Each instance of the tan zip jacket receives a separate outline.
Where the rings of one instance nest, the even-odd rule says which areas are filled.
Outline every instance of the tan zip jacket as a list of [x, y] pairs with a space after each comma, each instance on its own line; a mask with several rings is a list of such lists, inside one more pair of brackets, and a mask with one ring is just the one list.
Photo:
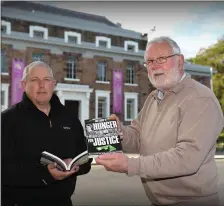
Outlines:
[[141, 156], [138, 158], [129, 158], [128, 163], [128, 176], [136, 175], [140, 176], [147, 195], [152, 203], [162, 205], [177, 203], [185, 200], [212, 195], [218, 192], [217, 183], [217, 173], [216, 164], [214, 158], [216, 147], [216, 141], [224, 125], [223, 113], [216, 97], [210, 89], [192, 79], [188, 75], [185, 78], [167, 93], [165, 95], [163, 100], [159, 103], [157, 96], [157, 91], [153, 91], [148, 97], [142, 109], [135, 120], [133, 120], [130, 126], [122, 126], [123, 136], [122, 146], [125, 151], [130, 152], [138, 152]]

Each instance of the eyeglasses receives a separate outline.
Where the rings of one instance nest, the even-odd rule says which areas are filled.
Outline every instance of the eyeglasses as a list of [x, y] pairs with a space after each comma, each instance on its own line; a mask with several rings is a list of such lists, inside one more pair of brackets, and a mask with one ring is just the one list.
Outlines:
[[168, 58], [178, 55], [178, 56], [181, 54], [172, 54], [174, 55], [166, 56], [159, 57], [153, 60], [153, 59], [148, 60], [142, 64], [146, 67], [148, 66], [152, 66], [154, 63], [155, 62], [159, 64], [161, 64], [166, 63]]

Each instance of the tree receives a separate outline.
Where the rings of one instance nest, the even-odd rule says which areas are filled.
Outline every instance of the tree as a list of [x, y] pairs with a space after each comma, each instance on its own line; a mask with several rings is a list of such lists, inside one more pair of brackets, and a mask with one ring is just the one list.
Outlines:
[[224, 111], [224, 34], [222, 37], [218, 39], [217, 43], [213, 45], [208, 48], [203, 52], [199, 55], [195, 55], [197, 56], [188, 60], [189, 61], [193, 63], [202, 65], [211, 66], [214, 70], [215, 73], [212, 78], [213, 78], [213, 84], [214, 92], [219, 101], [222, 108], [223, 113]]
[[[220, 103], [223, 113], [224, 111], [224, 34], [222, 37], [218, 39], [217, 43], [211, 46], [201, 53], [194, 58], [190, 58], [188, 61], [193, 63], [202, 65], [211, 66], [214, 70], [215, 72], [212, 78], [213, 78], [213, 86], [214, 92]], [[219, 150], [224, 151], [224, 130], [223, 128], [222, 132], [219, 137], [217, 143], [217, 151]]]

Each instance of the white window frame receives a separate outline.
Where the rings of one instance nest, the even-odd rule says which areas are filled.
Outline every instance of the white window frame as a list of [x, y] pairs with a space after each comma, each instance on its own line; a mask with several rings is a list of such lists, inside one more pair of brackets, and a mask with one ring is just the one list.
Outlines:
[[124, 106], [125, 112], [124, 110], [125, 116], [124, 115], [125, 121], [131, 121], [134, 119], [128, 119], [127, 116], [127, 100], [130, 99], [134, 99], [134, 118], [136, 118], [138, 113], [138, 95], [140, 94], [136, 93], [125, 92], [124, 95], [124, 101], [125, 99], [124, 104], [125, 104]]
[[4, 91], [5, 92], [4, 97], [4, 105], [1, 105], [1, 111], [3, 111], [8, 108], [8, 104], [9, 90], [9, 84], [7, 83], [2, 83], [1, 86], [1, 91]]
[[134, 51], [137, 52], [139, 51], [138, 44], [138, 42], [131, 41], [127, 41], [127, 39], [124, 43], [124, 50], [127, 51], [128, 51], [128, 45], [133, 46], [134, 46]]
[[[33, 52], [32, 55], [32, 61], [44, 61], [44, 53], [37, 53]], [[35, 60], [37, 59], [33, 59], [33, 55], [37, 55], [35, 54], [41, 55], [41, 59]]]
[[[138, 86], [138, 84], [134, 83], [129, 83], [125, 82], [125, 85], [128, 86]], [[136, 81], [136, 73], [135, 68], [133, 63], [130, 63], [133, 65], [134, 77], [135, 79], [134, 80]], [[129, 63], [127, 63], [126, 72], [127, 72]], [[127, 77], [127, 73], [126, 74], [126, 79]]]
[[48, 38], [48, 28], [43, 27], [39, 26], [34, 26], [30, 25], [29, 28], [29, 36], [32, 38], [34, 38], [34, 31], [39, 31], [44, 33], [44, 39], [47, 40]]
[[81, 44], [81, 34], [76, 32], [69, 31], [65, 31], [64, 34], [64, 39], [65, 43], [70, 43], [68, 42], [69, 36], [74, 37], [78, 38], [77, 39], [77, 44]]
[[[108, 65], [106, 61], [97, 61], [97, 76], [98, 74], [98, 63], [101, 62], [106, 62], [106, 69], [105, 74], [106, 72], [106, 77], [107, 77], [108, 67]], [[106, 84], [110, 84], [110, 82], [108, 81], [96, 80], [96, 83]], [[106, 79], [107, 79], [107, 78], [106, 78]]]
[[102, 36], [96, 36], [96, 47], [100, 47], [99, 44], [100, 40], [101, 41], [107, 42], [107, 44], [106, 48], [110, 49], [111, 47], [111, 38], [106, 37]]
[[[5, 75], [5, 76], [8, 76], [9, 74], [8, 72], [2, 72], [2, 70], [1, 70], [1, 75]], [[7, 57], [6, 57], [7, 55], [5, 56], [6, 59], [5, 60], [6, 60], [6, 62], [7, 62]], [[6, 70], [7, 70], [7, 63], [6, 63]], [[2, 63], [2, 59], [1, 59], [1, 63]], [[3, 48], [2, 48], [3, 49]], [[5, 49], [4, 50], [5, 50]], [[2, 58], [2, 57], [1, 57]], [[2, 68], [1, 68], [2, 69]]]
[[[67, 81], [80, 81], [80, 79], [77, 78], [69, 78], [67, 77], [67, 73], [66, 73], [66, 77], [63, 79]], [[74, 69], [74, 67], [77, 67], [77, 58], [74, 56], [74, 63], [75, 65], [73, 65], [73, 69]], [[77, 68], [76, 68], [76, 76], [77, 76]], [[67, 62], [69, 61], [69, 58]], [[73, 71], [73, 72], [75, 72]], [[71, 56], [70, 56], [71, 57]], [[67, 71], [68, 72], [68, 71]]]
[[108, 91], [100, 90], [95, 90], [95, 117], [97, 120], [98, 116], [98, 97], [102, 97], [106, 98], [106, 117], [109, 117], [110, 113], [110, 93], [112, 92]]
[[1, 25], [6, 26], [6, 34], [9, 34], [7, 35], [11, 34], [11, 22], [6, 21], [2, 20], [1, 21]]

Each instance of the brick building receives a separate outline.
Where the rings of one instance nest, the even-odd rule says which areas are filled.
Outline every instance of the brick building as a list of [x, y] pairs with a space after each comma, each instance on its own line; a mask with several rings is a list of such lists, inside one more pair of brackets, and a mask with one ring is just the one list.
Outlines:
[[[45, 62], [50, 65], [53, 70], [54, 76], [57, 81], [57, 85], [55, 91], [60, 98], [61, 102], [73, 112], [77, 114], [82, 123], [89, 118], [107, 117], [110, 113], [115, 112], [123, 121], [127, 123], [134, 118], [139, 111], [148, 95], [153, 89], [152, 85], [149, 83], [146, 70], [143, 65], [143, 60], [144, 51], [148, 38], [140, 33], [124, 29], [120, 25], [115, 24], [104, 17], [67, 10], [46, 5], [29, 2], [4, 2], [2, 5], [2, 15], [1, 24], [2, 35], [1, 56], [1, 98], [2, 110], [8, 108], [15, 100], [12, 101], [19, 86], [19, 82], [15, 83], [13, 62], [22, 62], [21, 68], [35, 60], [40, 60]], [[211, 75], [210, 68], [197, 65], [190, 64], [186, 62], [185, 67], [186, 72], [190, 73], [195, 79], [210, 87]], [[115, 87], [115, 78], [117, 74], [121, 74], [122, 83]], [[17, 92], [17, 101], [20, 99]]]

